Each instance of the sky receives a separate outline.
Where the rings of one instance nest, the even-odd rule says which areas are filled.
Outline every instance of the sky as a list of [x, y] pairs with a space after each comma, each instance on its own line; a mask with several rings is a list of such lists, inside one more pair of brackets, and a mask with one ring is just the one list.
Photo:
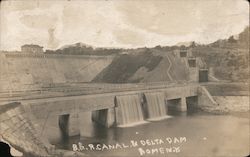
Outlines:
[[68, 45], [80, 42], [97, 47], [122, 47], [127, 48], [163, 46], [172, 45], [182, 42], [186, 42], [195, 41], [202, 44], [210, 43], [220, 39], [224, 39], [241, 32], [249, 23], [249, 6], [247, 0], [5, 0], [0, 2], [0, 50], [20, 50], [21, 45], [28, 44], [37, 44], [42, 46], [46, 49], [56, 49]]

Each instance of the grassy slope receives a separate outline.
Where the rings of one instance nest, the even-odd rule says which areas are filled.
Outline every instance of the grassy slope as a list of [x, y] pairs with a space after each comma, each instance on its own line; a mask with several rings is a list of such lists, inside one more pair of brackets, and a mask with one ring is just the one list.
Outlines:
[[173, 81], [188, 80], [189, 73], [187, 68], [183, 62], [181, 62], [180, 57], [174, 56], [171, 52], [153, 49], [148, 50], [144, 50], [137, 52], [133, 52], [128, 54], [122, 55], [117, 56], [108, 67], [107, 67], [92, 80], [92, 82], [120, 83], [144, 82], [154, 82], [169, 81]]
[[[140, 52], [142, 53], [128, 55], [128, 54], [119, 55], [115, 58], [114, 59], [111, 64], [107, 67], [93, 79], [93, 82], [98, 82], [117, 83], [124, 83], [128, 82], [129, 79], [139, 68], [144, 67], [149, 71], [153, 70], [160, 62], [163, 58], [160, 56], [155, 56], [150, 52], [144, 52], [146, 53]], [[133, 80], [133, 82], [138, 82], [141, 80], [139, 79], [137, 80]]]
[[243, 81], [248, 79], [249, 77], [248, 65], [249, 59], [249, 51], [246, 49], [239, 49], [221, 48], [217, 47], [201, 46], [197, 46], [199, 47], [195, 47], [192, 51], [194, 56], [200, 57], [205, 61], [208, 66], [213, 68], [215, 77], [216, 77], [221, 80], [222, 80]]

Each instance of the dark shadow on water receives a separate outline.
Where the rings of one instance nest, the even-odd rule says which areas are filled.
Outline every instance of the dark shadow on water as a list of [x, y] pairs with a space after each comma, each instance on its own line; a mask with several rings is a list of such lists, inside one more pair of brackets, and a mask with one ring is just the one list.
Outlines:
[[108, 129], [104, 126], [97, 123], [93, 122], [93, 127], [94, 127], [93, 131], [93, 135], [97, 138], [103, 138], [107, 137], [108, 131]]

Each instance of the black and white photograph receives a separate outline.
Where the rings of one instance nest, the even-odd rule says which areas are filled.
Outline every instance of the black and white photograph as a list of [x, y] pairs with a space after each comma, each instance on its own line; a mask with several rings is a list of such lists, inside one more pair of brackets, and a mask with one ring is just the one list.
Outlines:
[[0, 157], [247, 157], [250, 153], [250, 126], [249, 83], [250, 79], [249, 58], [249, 2], [245, 0], [0, 0]]

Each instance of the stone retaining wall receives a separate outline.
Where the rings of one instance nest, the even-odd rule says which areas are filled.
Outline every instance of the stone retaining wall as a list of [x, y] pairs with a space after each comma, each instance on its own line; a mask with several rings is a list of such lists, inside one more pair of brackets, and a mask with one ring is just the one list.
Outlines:
[[3, 139], [9, 143], [19, 151], [24, 153], [25, 155], [30, 157], [33, 156], [39, 157], [40, 156], [50, 156], [48, 151], [52, 148], [54, 147], [48, 143], [44, 142], [44, 140], [38, 135], [32, 122], [30, 121], [29, 114], [27, 114], [24, 107], [19, 103], [10, 103], [12, 104], [1, 105], [0, 108], [0, 133]]

